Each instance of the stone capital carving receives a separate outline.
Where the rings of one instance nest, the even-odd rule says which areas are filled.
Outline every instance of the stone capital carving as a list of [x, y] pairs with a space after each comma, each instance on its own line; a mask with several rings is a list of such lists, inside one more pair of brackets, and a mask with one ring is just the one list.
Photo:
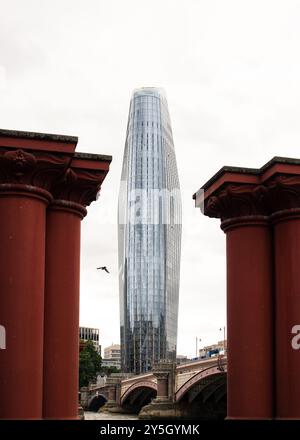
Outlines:
[[53, 198], [60, 200], [64, 200], [77, 203], [83, 206], [89, 206], [92, 202], [96, 200], [102, 183], [106, 174], [101, 171], [96, 170], [94, 171], [69, 167], [56, 183], [52, 189]]
[[19, 184], [29, 185], [50, 191], [54, 181], [62, 174], [67, 166], [70, 159], [68, 156], [37, 151], [33, 153], [20, 149], [12, 150], [0, 152], [0, 184]]
[[270, 212], [273, 213], [284, 210], [300, 208], [300, 175], [292, 175], [278, 174], [273, 177], [267, 184], [268, 192], [268, 197], [270, 209]]
[[93, 155], [81, 153], [74, 154], [73, 150], [53, 152], [42, 148], [33, 150], [31, 146], [22, 148], [0, 148], [0, 192], [2, 196], [15, 192], [21, 195], [36, 197], [43, 199], [47, 204], [52, 200], [51, 209], [66, 210], [78, 214], [82, 219], [86, 214], [86, 207], [96, 200], [102, 183], [108, 171], [111, 158], [107, 156]]
[[267, 188], [263, 185], [239, 184], [228, 184], [226, 187], [220, 190], [215, 194], [211, 195], [205, 202], [204, 207], [204, 214], [210, 217], [220, 218], [223, 221], [232, 218], [256, 215], [268, 215], [268, 203], [266, 203], [267, 193]]
[[279, 211], [300, 208], [300, 175], [292, 175], [278, 174], [263, 184], [256, 185], [242, 184], [229, 184], [224, 188], [215, 193], [206, 199], [204, 206], [204, 214], [210, 217], [220, 218], [222, 221], [234, 218], [256, 216], [268, 216]]

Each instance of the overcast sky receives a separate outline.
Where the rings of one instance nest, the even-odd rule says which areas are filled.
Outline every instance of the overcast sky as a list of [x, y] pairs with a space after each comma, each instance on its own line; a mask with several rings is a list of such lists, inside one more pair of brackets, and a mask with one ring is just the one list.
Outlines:
[[[195, 356], [195, 337], [201, 338], [200, 346], [222, 339], [223, 335], [218, 329], [226, 324], [225, 238], [217, 220], [204, 217], [194, 206], [192, 195], [223, 165], [259, 167], [274, 156], [300, 157], [300, 129], [299, 116], [300, 88], [300, 2], [290, 0], [209, 0], [5, 0], [0, 0], [0, 128], [67, 134], [79, 136], [78, 151], [113, 155], [111, 169], [103, 185], [98, 202], [90, 206], [88, 215], [82, 224], [81, 281], [81, 325], [100, 328], [102, 347], [119, 341], [119, 305], [117, 239], [117, 203], [129, 105], [132, 89], [143, 86], [156, 86], [165, 88], [171, 117], [183, 202], [183, 224], [178, 353]], [[111, 273], [96, 271], [97, 265], [107, 265]]]

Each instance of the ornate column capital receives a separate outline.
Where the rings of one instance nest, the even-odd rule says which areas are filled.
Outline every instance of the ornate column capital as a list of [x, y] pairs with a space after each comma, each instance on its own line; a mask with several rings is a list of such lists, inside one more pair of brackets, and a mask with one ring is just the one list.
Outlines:
[[68, 165], [70, 157], [64, 154], [54, 154], [44, 151], [28, 151], [23, 149], [0, 150], [0, 191], [2, 195], [6, 194], [10, 194], [14, 192], [25, 195], [26, 194], [32, 197], [44, 198], [48, 202], [52, 199], [51, 188], [54, 182], [64, 171]]
[[96, 200], [102, 183], [109, 170], [109, 166], [112, 159], [111, 156], [85, 153], [75, 153], [75, 149], [78, 139], [74, 137], [40, 133], [0, 130], [0, 196], [16, 193], [25, 196], [39, 198], [48, 203], [52, 200], [51, 209], [61, 209], [71, 211], [83, 218], [86, 214], [86, 208], [92, 201]]
[[281, 217], [300, 215], [300, 175], [292, 175], [278, 174], [273, 176], [267, 181], [262, 184], [251, 185], [247, 184], [229, 184], [206, 198], [204, 204], [204, 214], [210, 217], [220, 218], [222, 222], [222, 229], [227, 230], [229, 225], [245, 223], [259, 222], [264, 221], [270, 216], [272, 221], [278, 221]]
[[227, 231], [229, 227], [231, 227], [243, 224], [243, 225], [257, 223], [266, 222], [268, 214], [268, 203], [266, 203], [268, 191], [264, 185], [244, 184], [235, 184], [231, 183], [222, 188], [207, 198], [204, 203], [204, 214], [210, 217], [220, 218], [222, 222], [222, 230]]
[[63, 200], [73, 202], [84, 206], [88, 206], [97, 199], [97, 196], [105, 176], [102, 172], [90, 172], [86, 170], [69, 167], [55, 184], [51, 190], [55, 200]]
[[87, 214], [86, 206], [88, 206], [97, 199], [102, 183], [108, 171], [108, 165], [102, 161], [102, 156], [94, 155], [88, 155], [77, 153], [72, 160], [70, 165], [55, 183], [51, 191], [54, 198], [50, 208], [57, 209], [61, 209], [71, 211], [78, 214], [82, 218]]
[[153, 371], [153, 375], [159, 380], [164, 380], [168, 379], [169, 375], [169, 372], [167, 371]]
[[253, 221], [255, 216], [271, 217], [271, 220], [277, 220], [285, 215], [298, 216], [300, 207], [300, 160], [298, 159], [279, 157], [275, 157], [260, 168], [223, 167], [206, 183], [199, 190], [193, 197], [195, 201], [196, 207], [201, 207], [203, 214], [212, 217], [219, 218], [226, 226], [230, 219], [237, 219], [250, 221], [250, 216]]
[[267, 185], [271, 216], [271, 220], [273, 223], [277, 223], [285, 219], [292, 218], [300, 218], [300, 175], [291, 175], [279, 174], [271, 178]]

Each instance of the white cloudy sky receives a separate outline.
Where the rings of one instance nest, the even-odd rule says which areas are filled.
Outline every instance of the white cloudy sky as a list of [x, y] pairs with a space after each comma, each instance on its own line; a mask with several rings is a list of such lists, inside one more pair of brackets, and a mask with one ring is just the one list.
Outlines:
[[[300, 2], [289, 0], [125, 0], [0, 0], [0, 127], [6, 128], [79, 135], [78, 151], [113, 155], [111, 170], [103, 186], [99, 200], [89, 208], [89, 213], [82, 225], [81, 324], [100, 328], [102, 345], [119, 342], [119, 316], [117, 244], [117, 201], [129, 103], [132, 89], [142, 86], [158, 86], [166, 89], [172, 122], [183, 200], [183, 234], [178, 349], [179, 354], [195, 355], [195, 339], [201, 337], [201, 344], [207, 344], [223, 338], [219, 328], [225, 324], [225, 238], [219, 227], [219, 221], [206, 218], [194, 208], [192, 194], [223, 165], [259, 167], [275, 155], [300, 157], [300, 125], [299, 121], [300, 79]], [[96, 271], [96, 266], [104, 264], [110, 268], [112, 274]]]

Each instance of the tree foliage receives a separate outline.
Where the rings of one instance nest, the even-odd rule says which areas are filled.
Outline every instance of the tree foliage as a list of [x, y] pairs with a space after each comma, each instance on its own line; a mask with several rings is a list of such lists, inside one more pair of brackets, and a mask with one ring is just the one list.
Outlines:
[[101, 368], [101, 357], [96, 350], [91, 339], [85, 343], [83, 350], [80, 352], [79, 359], [79, 387], [88, 386], [90, 382], [95, 381], [97, 374]]
[[101, 373], [103, 373], [108, 376], [109, 376], [113, 373], [119, 373], [120, 371], [117, 367], [113, 366], [109, 367], [104, 366], [106, 367], [101, 367]]

